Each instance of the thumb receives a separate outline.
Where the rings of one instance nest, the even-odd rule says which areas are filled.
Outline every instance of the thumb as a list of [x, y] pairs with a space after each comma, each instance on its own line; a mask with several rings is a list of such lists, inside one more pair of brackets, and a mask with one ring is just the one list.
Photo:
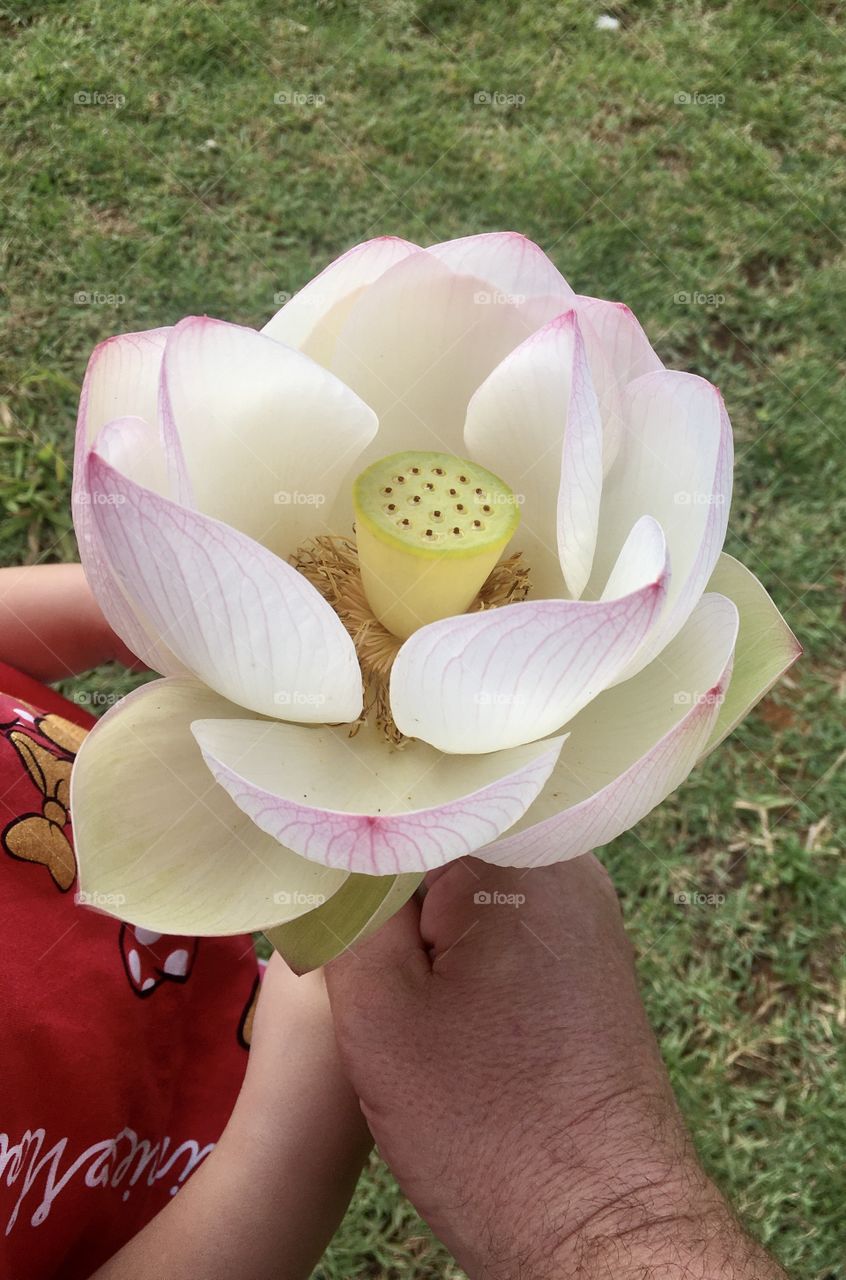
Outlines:
[[389, 996], [398, 994], [401, 988], [414, 987], [422, 983], [431, 970], [428, 953], [420, 934], [420, 909], [416, 899], [411, 899], [371, 936], [350, 946], [327, 965], [324, 971], [331, 1004], [336, 1019], [361, 1008], [374, 1009], [386, 1002]]

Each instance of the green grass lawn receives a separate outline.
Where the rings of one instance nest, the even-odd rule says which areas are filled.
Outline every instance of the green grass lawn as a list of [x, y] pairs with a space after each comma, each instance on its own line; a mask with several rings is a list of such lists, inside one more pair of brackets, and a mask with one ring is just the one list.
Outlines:
[[[198, 311], [258, 326], [320, 266], [352, 243], [386, 232], [426, 243], [484, 229], [517, 228], [539, 241], [578, 290], [629, 302], [668, 365], [697, 372], [721, 385], [735, 427], [738, 465], [728, 547], [762, 578], [805, 646], [805, 656], [779, 688], [661, 811], [605, 851], [638, 952], [646, 1002], [703, 1161], [750, 1225], [800, 1280], [843, 1277], [846, 1092], [842, 1055], [846, 1016], [844, 820], [846, 816], [843, 609], [846, 508], [843, 353], [846, 42], [836, 3], [742, 0], [676, 4], [645, 0], [612, 6], [619, 30], [595, 30], [601, 5], [389, 0], [378, 2], [243, 0], [23, 1], [0, 11], [8, 157], [0, 193], [5, 227], [8, 359], [0, 403], [1, 562], [73, 558], [68, 486], [75, 402], [90, 347], [110, 333], [164, 324]], [[319, 1274], [423, 1280], [455, 1273], [375, 1161]], [[677, 906], [682, 889], [723, 896], [720, 906]], [[112, 676], [98, 674], [79, 688], [102, 688]]]

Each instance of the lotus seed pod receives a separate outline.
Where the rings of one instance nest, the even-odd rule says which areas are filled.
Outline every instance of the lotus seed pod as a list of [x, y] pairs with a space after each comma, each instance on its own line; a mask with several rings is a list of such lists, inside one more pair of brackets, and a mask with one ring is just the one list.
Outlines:
[[379, 459], [356, 478], [353, 491], [358, 555], [364, 591], [375, 616], [396, 636], [404, 640], [424, 624], [467, 611], [515, 532], [520, 519], [516, 496], [502, 480], [478, 465], [445, 453], [408, 451]]

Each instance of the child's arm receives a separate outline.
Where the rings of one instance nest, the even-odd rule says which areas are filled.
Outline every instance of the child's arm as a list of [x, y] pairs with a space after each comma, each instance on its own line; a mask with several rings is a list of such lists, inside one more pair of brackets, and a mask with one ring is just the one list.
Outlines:
[[320, 973], [297, 979], [275, 955], [264, 978], [255, 1019], [248, 1071], [233, 1115], [217, 1146], [171, 1203], [96, 1274], [94, 1280], [148, 1280], [149, 1275], [167, 1274], [169, 1280], [301, 1280], [309, 1276], [343, 1216], [371, 1142], [357, 1102], [339, 1063], [323, 979]]
[[0, 569], [0, 660], [43, 682], [63, 679], [113, 659], [137, 668], [138, 662], [107, 624], [92, 593], [79, 564], [50, 564]]

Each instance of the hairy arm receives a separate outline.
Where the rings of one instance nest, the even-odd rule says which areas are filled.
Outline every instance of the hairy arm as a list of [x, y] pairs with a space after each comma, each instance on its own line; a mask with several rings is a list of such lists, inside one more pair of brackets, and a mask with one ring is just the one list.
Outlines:
[[341, 1052], [378, 1146], [410, 1199], [473, 1280], [783, 1280], [783, 1272], [744, 1231], [696, 1160], [638, 992], [633, 961], [612, 885], [596, 858], [586, 857], [559, 866], [523, 871], [498, 868], [470, 859], [451, 865], [433, 880], [422, 905], [411, 902], [374, 937], [328, 966], [327, 977]]

